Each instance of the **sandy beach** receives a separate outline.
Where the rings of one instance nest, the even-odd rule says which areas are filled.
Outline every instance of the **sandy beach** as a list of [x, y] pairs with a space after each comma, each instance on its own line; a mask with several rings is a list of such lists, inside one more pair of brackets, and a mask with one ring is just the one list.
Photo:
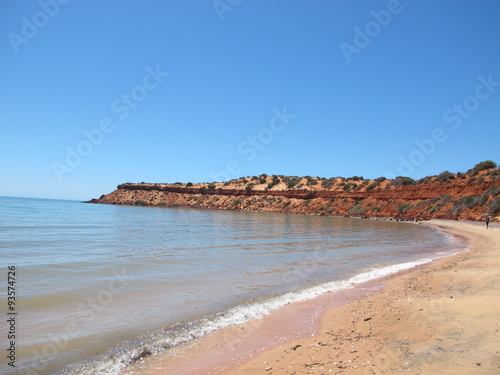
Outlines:
[[[358, 289], [357, 294], [326, 295], [306, 303], [283, 308], [278, 314], [240, 327], [224, 330], [189, 347], [178, 349], [177, 355], [156, 358], [134, 365], [130, 373], [153, 374], [213, 374], [236, 375], [271, 374], [278, 375], [311, 374], [389, 374], [394, 373], [429, 374], [500, 374], [500, 229], [497, 224], [487, 230], [484, 224], [433, 220], [424, 224], [466, 238], [470, 241], [470, 251], [435, 261], [381, 281], [384, 286], [368, 284]], [[322, 306], [331, 306], [319, 317], [315, 316]]]
[[265, 352], [226, 375], [247, 374], [385, 374], [402, 372], [420, 374], [500, 374], [500, 229], [496, 227], [486, 230], [485, 226], [462, 222], [430, 221], [429, 226], [471, 238], [470, 251], [436, 261], [431, 264], [392, 279], [382, 291], [369, 298], [329, 309], [322, 318], [320, 332], [312, 337], [295, 340]]

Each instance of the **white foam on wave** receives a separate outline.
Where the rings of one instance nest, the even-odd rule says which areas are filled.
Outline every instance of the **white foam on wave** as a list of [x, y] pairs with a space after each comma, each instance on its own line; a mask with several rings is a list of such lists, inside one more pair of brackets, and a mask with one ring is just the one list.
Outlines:
[[114, 352], [98, 359], [85, 363], [78, 364], [61, 373], [67, 375], [79, 374], [86, 375], [117, 375], [127, 366], [148, 355], [172, 348], [208, 334], [217, 330], [248, 322], [252, 320], [259, 319], [280, 308], [291, 303], [306, 301], [325, 293], [350, 289], [360, 284], [378, 279], [428, 263], [443, 256], [452, 255], [449, 253], [431, 258], [425, 258], [413, 261], [370, 269], [347, 279], [328, 282], [263, 300], [251, 302], [233, 307], [221, 313], [189, 322], [181, 326], [172, 327], [157, 331], [133, 343], [128, 343]]

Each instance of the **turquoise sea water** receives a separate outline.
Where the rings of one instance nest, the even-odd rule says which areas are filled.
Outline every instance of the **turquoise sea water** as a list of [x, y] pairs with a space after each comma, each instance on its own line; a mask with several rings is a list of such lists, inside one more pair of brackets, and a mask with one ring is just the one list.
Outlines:
[[11, 368], [5, 355], [0, 358], [0, 374], [115, 374], [142, 355], [164, 350], [220, 328], [257, 318], [292, 301], [303, 300], [326, 291], [350, 287], [352, 283], [377, 277], [459, 251], [461, 245], [441, 233], [416, 224], [343, 218], [223, 211], [151, 208], [85, 204], [70, 201], [0, 197], [0, 247], [2, 280], [1, 311], [4, 322], [0, 334], [0, 346], [4, 354], [9, 347], [7, 315], [7, 266], [16, 266], [16, 368]]

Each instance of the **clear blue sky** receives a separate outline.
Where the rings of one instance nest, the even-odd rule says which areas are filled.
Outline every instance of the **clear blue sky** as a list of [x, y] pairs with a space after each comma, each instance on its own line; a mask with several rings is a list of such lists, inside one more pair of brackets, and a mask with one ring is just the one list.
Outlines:
[[410, 1], [294, 0], [147, 1], [115, 0], [52, 0], [30, 1], [4, 0], [0, 2], [0, 195], [87, 200], [110, 192], [122, 182], [199, 182], [261, 174], [307, 175], [324, 177], [360, 175], [369, 178], [402, 174], [417, 178], [446, 171], [465, 171], [482, 160], [500, 161], [500, 6], [499, 0]]

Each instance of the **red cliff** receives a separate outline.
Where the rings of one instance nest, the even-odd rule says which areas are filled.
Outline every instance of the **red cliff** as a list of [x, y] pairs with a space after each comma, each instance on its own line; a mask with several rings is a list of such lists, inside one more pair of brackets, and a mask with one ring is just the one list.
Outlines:
[[126, 183], [119, 185], [114, 192], [89, 201], [93, 203], [134, 205], [165, 207], [189, 207], [193, 208], [243, 210], [291, 213], [387, 218], [407, 220], [419, 220], [433, 218], [467, 220], [482, 220], [488, 215], [497, 220], [500, 213], [500, 170], [492, 167], [481, 168], [482, 162], [466, 173], [456, 173], [444, 172], [437, 176], [432, 176], [416, 181], [406, 177], [399, 177], [393, 180], [383, 178], [368, 180], [361, 177], [335, 178], [269, 176], [265, 175], [242, 178], [222, 183], [183, 184], [179, 183], [171, 184]]

